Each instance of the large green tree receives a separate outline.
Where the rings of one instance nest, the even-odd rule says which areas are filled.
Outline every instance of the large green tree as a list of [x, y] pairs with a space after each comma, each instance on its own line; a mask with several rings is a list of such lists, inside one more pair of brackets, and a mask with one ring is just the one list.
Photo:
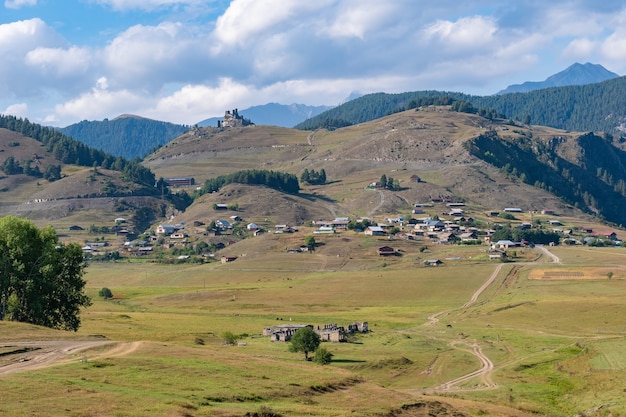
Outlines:
[[303, 352], [305, 355], [305, 359], [308, 360], [308, 352], [314, 352], [319, 346], [321, 341], [320, 337], [311, 327], [307, 326], [300, 329], [295, 332], [290, 341], [289, 351], [294, 352]]
[[9, 319], [54, 328], [76, 331], [80, 325], [79, 313], [81, 308], [90, 305], [91, 301], [84, 293], [85, 282], [83, 278], [86, 265], [80, 245], [75, 243], [67, 244], [60, 243], [56, 234], [52, 227], [38, 228], [30, 221], [12, 216], [8, 216], [0, 219], [0, 319]]

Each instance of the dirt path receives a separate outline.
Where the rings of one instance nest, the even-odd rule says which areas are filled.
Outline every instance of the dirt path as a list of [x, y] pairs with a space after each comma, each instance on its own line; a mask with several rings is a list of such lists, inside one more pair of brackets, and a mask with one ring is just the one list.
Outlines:
[[372, 217], [374, 213], [381, 207], [382, 207], [385, 202], [385, 195], [382, 190], [377, 190], [377, 191], [379, 194], [380, 200], [378, 204], [372, 209], [368, 212], [368, 216]]
[[559, 264], [561, 263], [560, 258], [555, 255], [551, 252], [544, 246], [537, 246], [542, 252], [552, 260], [552, 263]]
[[[479, 378], [480, 384], [480, 389], [489, 389], [496, 388], [497, 384], [493, 383], [491, 376], [494, 366], [491, 360], [484, 355], [480, 346], [476, 343], [469, 345], [459, 341], [453, 341], [450, 345], [457, 349], [471, 353], [479, 359], [482, 365], [480, 369], [446, 382], [432, 389], [433, 392], [445, 392], [450, 391], [456, 388], [456, 386], [473, 378]], [[470, 347], [472, 349], [466, 349], [457, 347], [462, 344]]]
[[[451, 341], [450, 346], [456, 349], [464, 351], [472, 354], [480, 361], [481, 367], [476, 370], [439, 385], [426, 391], [432, 393], [438, 393], [449, 392], [455, 390], [459, 390], [458, 385], [474, 378], [478, 378], [479, 382], [479, 387], [475, 389], [492, 389], [498, 386], [491, 380], [491, 374], [494, 368], [492, 361], [482, 352], [480, 345], [476, 342], [470, 343], [464, 339]], [[432, 326], [438, 323], [439, 317], [457, 310], [466, 308], [474, 304], [483, 293], [496, 279], [504, 264], [499, 264], [485, 282], [474, 292], [469, 301], [464, 304], [459, 308], [436, 313], [428, 317], [428, 321], [425, 325]], [[464, 348], [459, 346], [465, 346], [471, 349]]]
[[428, 321], [425, 325], [433, 326], [439, 322], [439, 316], [446, 315], [454, 311], [468, 307], [475, 303], [483, 292], [494, 282], [501, 270], [504, 264], [499, 264], [489, 278], [484, 282], [480, 288], [476, 290], [472, 296], [469, 301], [464, 304], [459, 308], [438, 312], [428, 317]]
[[[0, 357], [0, 376], [12, 373], [34, 370], [68, 362], [100, 359], [125, 355], [134, 351], [140, 346], [141, 342], [116, 342], [104, 340], [92, 341], [66, 341], [3, 342], [0, 343]], [[99, 350], [92, 352], [86, 352], [91, 349], [100, 349], [107, 347], [111, 349]]]

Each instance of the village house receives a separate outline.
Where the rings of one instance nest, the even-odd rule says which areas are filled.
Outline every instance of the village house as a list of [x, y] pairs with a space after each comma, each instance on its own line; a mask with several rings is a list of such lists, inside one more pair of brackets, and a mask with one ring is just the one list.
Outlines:
[[521, 247], [521, 243], [519, 242], [515, 242], [508, 240], [499, 240], [491, 245], [492, 249], [499, 249], [499, 250], [512, 248], [517, 247]]
[[476, 232], [474, 231], [469, 231], [471, 232], [467, 232], [463, 233], [459, 236], [462, 242], [463, 241], [473, 241], [478, 240], [478, 236]]
[[610, 231], [608, 232], [600, 232], [592, 233], [591, 236], [595, 238], [600, 238], [609, 240], [614, 241], [619, 241], [615, 232]]
[[225, 231], [233, 228], [230, 222], [226, 220], [220, 219], [215, 221], [215, 224], [218, 229], [222, 231]]
[[293, 233], [297, 231], [297, 229], [290, 226], [286, 224], [276, 224], [274, 228], [274, 233], [278, 234], [283, 233]]
[[460, 239], [455, 233], [451, 232], [442, 232], [444, 233], [440, 233], [437, 235], [438, 243], [441, 244], [452, 244], [457, 243]]
[[314, 233], [315, 234], [333, 234], [335, 233], [335, 229], [331, 226], [320, 226], [319, 229], [315, 230]]
[[364, 234], [368, 236], [385, 236], [386, 232], [382, 227], [378, 226], [369, 226], [364, 230]]
[[396, 251], [394, 248], [387, 246], [383, 246], [377, 249], [379, 250], [377, 251], [379, 256], [394, 256], [396, 255]]
[[156, 229], [156, 234], [159, 235], [170, 235], [176, 231], [177, 229], [174, 225], [168, 224], [160, 224]]
[[338, 217], [330, 221], [320, 220], [313, 221], [312, 223], [317, 226], [329, 228], [328, 227], [338, 230], [347, 230], [348, 225], [351, 220], [347, 217]]
[[237, 256], [226, 256], [226, 255], [221, 257], [221, 263], [224, 264], [228, 263], [233, 262], [237, 259]]

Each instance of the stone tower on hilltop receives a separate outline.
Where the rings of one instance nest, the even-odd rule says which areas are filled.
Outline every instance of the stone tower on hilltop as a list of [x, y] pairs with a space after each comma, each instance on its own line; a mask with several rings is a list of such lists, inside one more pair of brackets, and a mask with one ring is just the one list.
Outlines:
[[250, 125], [254, 125], [250, 120], [245, 118], [238, 113], [238, 109], [234, 109], [231, 111], [227, 110], [224, 117], [222, 121], [218, 121], [217, 126], [218, 128], [227, 127], [241, 127]]

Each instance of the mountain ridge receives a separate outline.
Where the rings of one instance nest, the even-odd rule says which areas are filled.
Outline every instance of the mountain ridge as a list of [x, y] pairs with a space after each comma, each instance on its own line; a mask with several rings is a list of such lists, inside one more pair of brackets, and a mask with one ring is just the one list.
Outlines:
[[575, 85], [582, 85], [602, 82], [614, 78], [619, 77], [619, 75], [606, 69], [601, 65], [587, 62], [586, 64], [574, 63], [564, 70], [550, 76], [543, 81], [527, 81], [521, 84], [512, 84], [495, 94], [522, 93], [552, 87], [561, 87]]

